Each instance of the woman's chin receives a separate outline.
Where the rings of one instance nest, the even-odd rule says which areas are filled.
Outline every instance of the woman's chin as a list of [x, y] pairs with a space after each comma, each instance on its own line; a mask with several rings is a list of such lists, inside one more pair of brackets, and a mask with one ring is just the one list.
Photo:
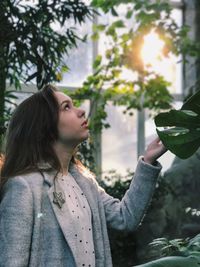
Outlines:
[[83, 140], [81, 141], [87, 140], [89, 138], [90, 134], [89, 130], [88, 130], [85, 135], [84, 137], [83, 135]]

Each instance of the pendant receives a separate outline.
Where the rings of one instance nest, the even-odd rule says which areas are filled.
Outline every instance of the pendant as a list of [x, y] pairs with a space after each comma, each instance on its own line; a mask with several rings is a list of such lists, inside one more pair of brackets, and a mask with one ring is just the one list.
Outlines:
[[53, 202], [53, 203], [57, 204], [60, 209], [62, 208], [62, 206], [65, 202], [65, 200], [62, 194], [62, 192], [58, 192], [57, 194], [57, 192], [53, 192], [53, 197], [54, 195]]

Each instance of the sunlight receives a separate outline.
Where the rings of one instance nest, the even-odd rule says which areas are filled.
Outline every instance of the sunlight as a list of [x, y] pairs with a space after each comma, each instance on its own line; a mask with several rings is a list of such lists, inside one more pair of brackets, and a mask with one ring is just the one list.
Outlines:
[[160, 39], [158, 34], [153, 30], [151, 30], [151, 32], [142, 38], [144, 39], [141, 49], [141, 58], [144, 64], [145, 68], [158, 74], [163, 76], [167, 81], [171, 83], [171, 85], [169, 89], [172, 93], [181, 90], [179, 89], [180, 85], [178, 82], [180, 73], [178, 72], [182, 71], [177, 69], [177, 63], [179, 60], [176, 56], [171, 53], [168, 54], [168, 56], [164, 56], [163, 52], [165, 44], [163, 40]]
[[144, 42], [141, 51], [141, 56], [143, 61], [146, 66], [154, 66], [158, 64], [163, 57], [163, 53], [162, 52], [165, 44], [164, 41], [161, 40], [158, 35], [154, 30], [150, 30], [152, 31], [148, 34], [144, 36]]

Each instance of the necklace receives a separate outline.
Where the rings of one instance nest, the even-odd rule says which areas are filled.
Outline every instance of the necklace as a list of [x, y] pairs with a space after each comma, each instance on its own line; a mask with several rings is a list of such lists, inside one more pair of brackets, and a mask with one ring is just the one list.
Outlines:
[[55, 179], [58, 177], [56, 176], [54, 180], [54, 185], [55, 191], [53, 193], [53, 203], [57, 205], [59, 205], [57, 206], [61, 209], [63, 205], [65, 202], [65, 196], [63, 192], [62, 191], [58, 192], [57, 193]]

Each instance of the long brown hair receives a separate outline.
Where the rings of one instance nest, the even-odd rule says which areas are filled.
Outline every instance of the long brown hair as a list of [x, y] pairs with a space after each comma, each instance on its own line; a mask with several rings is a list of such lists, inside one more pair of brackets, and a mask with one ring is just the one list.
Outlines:
[[[50, 164], [50, 166], [58, 171], [61, 171], [61, 166], [57, 156], [53, 149], [52, 144], [58, 139], [58, 131], [57, 127], [59, 111], [58, 103], [53, 93], [60, 90], [50, 84], [43, 87], [43, 89], [32, 95], [17, 106], [12, 116], [7, 129], [5, 144], [5, 154], [1, 171], [0, 192], [3, 185], [10, 177], [34, 171], [38, 171], [38, 163], [42, 162], [46, 162]], [[84, 166], [75, 156], [76, 150], [70, 161], [82, 167]]]

